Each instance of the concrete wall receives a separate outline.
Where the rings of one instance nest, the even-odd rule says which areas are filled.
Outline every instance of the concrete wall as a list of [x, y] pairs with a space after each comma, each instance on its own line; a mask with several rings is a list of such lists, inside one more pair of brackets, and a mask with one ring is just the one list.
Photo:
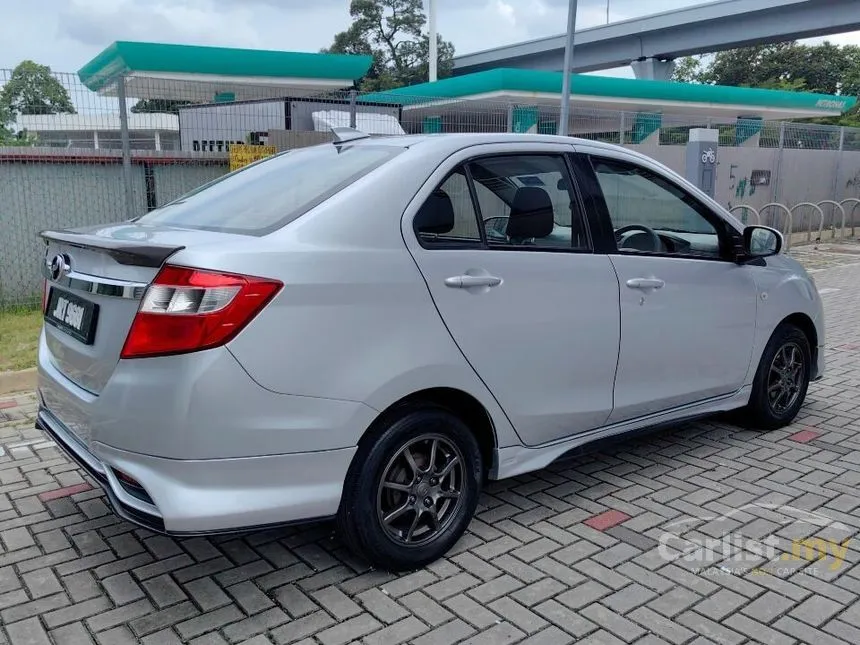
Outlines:
[[[783, 149], [747, 147], [720, 147], [715, 199], [728, 209], [743, 203], [759, 209], [770, 202], [779, 202], [791, 207], [802, 202], [818, 202], [829, 199], [840, 201], [849, 197], [860, 198], [860, 151]], [[662, 146], [653, 141], [638, 145], [624, 146], [653, 158], [683, 175], [685, 171], [685, 146]], [[795, 231], [808, 230], [812, 209], [798, 209], [793, 227]], [[764, 223], [781, 227], [785, 224], [779, 209], [768, 209], [764, 214]], [[756, 185], [752, 181], [755, 171], [770, 171], [769, 185]], [[824, 207], [826, 228], [831, 225], [833, 215], [829, 207]], [[860, 225], [860, 206], [855, 213], [856, 222]], [[850, 222], [852, 213], [849, 205], [846, 222]], [[818, 215], [812, 224], [817, 225]]]
[[[95, 150], [92, 154], [58, 155], [56, 150], [30, 148], [23, 154], [20, 149], [0, 148], [0, 274], [0, 306], [39, 302], [40, 272], [44, 254], [44, 245], [38, 237], [39, 231], [114, 222], [126, 219], [122, 172], [118, 157], [101, 155]], [[154, 183], [156, 205], [160, 205], [226, 172], [226, 159], [214, 164], [211, 160], [195, 159], [189, 156], [176, 158], [150, 157]], [[132, 170], [135, 211], [140, 214], [147, 212], [147, 194], [143, 158], [136, 155]]]
[[225, 174], [228, 167], [224, 164], [209, 164], [205, 165], [184, 164], [180, 165], [157, 165], [152, 167], [155, 183], [156, 205], [161, 206], [204, 184]]

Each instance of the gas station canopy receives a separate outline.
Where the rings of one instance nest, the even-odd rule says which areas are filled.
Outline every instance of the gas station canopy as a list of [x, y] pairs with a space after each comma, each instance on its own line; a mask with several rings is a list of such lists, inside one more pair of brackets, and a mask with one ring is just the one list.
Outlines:
[[151, 98], [200, 102], [245, 100], [283, 96], [300, 96], [350, 87], [368, 71], [373, 59], [368, 55], [325, 54], [118, 41], [113, 43], [79, 70], [78, 75], [82, 83], [92, 90], [106, 96], [116, 96], [116, 82], [121, 76], [126, 76], [126, 96], [139, 99]]
[[[787, 91], [586, 75], [571, 75], [571, 103], [581, 108], [612, 111], [664, 113], [714, 118], [779, 120], [815, 117], [838, 116], [855, 105], [857, 99], [850, 97]], [[430, 115], [461, 111], [474, 111], [480, 102], [490, 101], [557, 109], [561, 94], [562, 72], [500, 68], [397, 89], [364, 97], [368, 101], [395, 103], [403, 106], [404, 115], [408, 110]]]

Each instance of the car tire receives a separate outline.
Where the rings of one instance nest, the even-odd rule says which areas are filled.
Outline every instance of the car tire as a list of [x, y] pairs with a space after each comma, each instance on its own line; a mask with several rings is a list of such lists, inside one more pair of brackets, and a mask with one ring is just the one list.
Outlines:
[[776, 429], [790, 424], [796, 417], [805, 399], [810, 379], [812, 360], [812, 355], [808, 339], [801, 329], [791, 324], [783, 324], [776, 329], [764, 349], [753, 383], [752, 391], [745, 417], [750, 427], [766, 430]]
[[449, 410], [432, 404], [405, 409], [380, 419], [362, 440], [346, 478], [337, 520], [338, 530], [348, 546], [378, 568], [396, 571], [416, 569], [443, 556], [464, 533], [477, 507], [483, 471], [481, 451], [474, 435], [463, 421]]

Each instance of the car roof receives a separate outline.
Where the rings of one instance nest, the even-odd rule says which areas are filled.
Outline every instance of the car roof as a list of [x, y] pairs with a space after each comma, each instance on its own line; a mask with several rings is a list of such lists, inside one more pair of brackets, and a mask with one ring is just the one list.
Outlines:
[[523, 133], [442, 133], [440, 134], [426, 134], [383, 136], [372, 136], [368, 138], [348, 141], [352, 144], [377, 145], [389, 145], [407, 148], [433, 148], [439, 151], [453, 151], [475, 145], [499, 143], [549, 143], [573, 145], [588, 145], [592, 147], [611, 149], [617, 149], [618, 146], [597, 141], [565, 136]]

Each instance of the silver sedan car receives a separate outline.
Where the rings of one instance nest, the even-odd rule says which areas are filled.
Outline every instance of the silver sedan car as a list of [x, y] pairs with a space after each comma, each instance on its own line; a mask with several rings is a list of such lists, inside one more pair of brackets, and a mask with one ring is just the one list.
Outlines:
[[482, 482], [534, 471], [593, 439], [737, 408], [748, 425], [767, 430], [791, 423], [803, 402], [809, 381], [822, 375], [824, 332], [821, 301], [814, 284], [797, 262], [781, 253], [781, 234], [761, 226], [744, 227], [720, 206], [670, 170], [630, 150], [590, 141], [539, 135], [476, 134], [372, 138], [342, 130], [333, 143], [283, 153], [220, 178], [129, 223], [46, 233], [44, 327], [39, 346], [39, 425], [102, 485], [117, 515], [153, 530], [177, 536], [237, 531], [334, 516], [346, 542], [373, 563], [393, 570], [417, 567], [441, 556], [461, 537], [475, 511]]

